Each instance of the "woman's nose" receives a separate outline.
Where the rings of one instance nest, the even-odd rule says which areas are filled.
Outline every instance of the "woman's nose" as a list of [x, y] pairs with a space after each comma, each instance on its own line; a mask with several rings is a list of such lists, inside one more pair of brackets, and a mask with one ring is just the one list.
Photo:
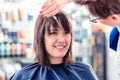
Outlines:
[[59, 34], [58, 39], [57, 37], [58, 41], [59, 42], [65, 42], [65, 35], [63, 34]]

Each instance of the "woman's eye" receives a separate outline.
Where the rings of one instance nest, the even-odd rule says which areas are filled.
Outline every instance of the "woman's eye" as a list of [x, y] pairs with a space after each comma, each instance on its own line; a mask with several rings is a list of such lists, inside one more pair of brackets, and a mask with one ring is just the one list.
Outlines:
[[50, 34], [57, 34], [57, 32], [50, 32]]
[[65, 34], [70, 34], [70, 32], [66, 31], [65, 30]]

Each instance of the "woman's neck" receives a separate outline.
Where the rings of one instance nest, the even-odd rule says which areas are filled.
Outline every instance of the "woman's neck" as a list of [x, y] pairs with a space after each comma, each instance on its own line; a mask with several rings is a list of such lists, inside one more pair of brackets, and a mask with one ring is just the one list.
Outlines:
[[63, 63], [63, 59], [61, 58], [52, 58], [51, 60], [50, 58], [50, 63], [53, 64], [59, 64]]

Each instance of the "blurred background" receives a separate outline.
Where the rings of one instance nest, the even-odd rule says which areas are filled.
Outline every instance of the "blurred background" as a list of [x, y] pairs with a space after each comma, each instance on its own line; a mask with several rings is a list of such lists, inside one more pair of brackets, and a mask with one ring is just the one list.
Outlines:
[[[19, 70], [26, 65], [34, 62], [33, 45], [33, 39], [34, 27], [36, 19], [36, 17], [40, 14], [40, 10], [42, 5], [45, 1], [46, 0], [0, 0], [0, 80], [9, 80], [9, 79], [15, 72]], [[74, 27], [74, 42], [73, 46], [74, 56], [75, 60], [84, 62], [92, 65], [93, 68], [99, 78], [99, 80], [119, 80], [120, 74], [120, 72], [116, 69], [118, 69], [116, 64], [117, 64], [115, 57], [116, 57], [116, 53], [108, 48], [109, 43], [108, 45], [109, 34], [112, 28], [108, 26], [103, 25], [99, 23], [94, 24], [89, 21], [89, 13], [82, 5], [81, 7], [74, 4], [75, 3], [71, 3], [62, 8], [68, 13], [69, 13], [72, 19], [72, 23]]]

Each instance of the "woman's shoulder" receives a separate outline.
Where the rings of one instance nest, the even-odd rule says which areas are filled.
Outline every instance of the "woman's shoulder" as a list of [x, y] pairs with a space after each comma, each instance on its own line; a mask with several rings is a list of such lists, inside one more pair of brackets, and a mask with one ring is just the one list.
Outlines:
[[19, 71], [13, 74], [10, 80], [22, 80], [29, 79], [29, 77], [33, 75], [34, 71], [36, 71], [37, 68], [41, 66], [40, 64], [36, 62], [37, 63], [32, 63], [27, 65], [24, 67]]
[[90, 69], [88, 68], [91, 67], [91, 65], [80, 61], [77, 61], [73, 63], [72, 66], [76, 68]]
[[18, 72], [20, 73], [27, 73], [32, 71], [41, 66], [39, 63], [35, 62], [36, 63], [32, 63], [25, 66]]
[[85, 80], [89, 80], [87, 79], [92, 80], [98, 80], [98, 79], [94, 71], [95, 70], [93, 70], [91, 65], [83, 62], [78, 62], [80, 61], [73, 63], [71, 66], [72, 69], [80, 76]]
[[83, 62], [76, 62], [72, 64], [71, 67], [71, 68], [77, 72], [77, 73], [82, 74], [80, 73], [85, 74], [92, 75], [94, 72], [91, 65]]
[[23, 67], [21, 71], [24, 70], [28, 70], [31, 69], [29, 70], [36, 68], [36, 67], [40, 67], [41, 66], [38, 62], [34, 62], [34, 63], [29, 64]]

